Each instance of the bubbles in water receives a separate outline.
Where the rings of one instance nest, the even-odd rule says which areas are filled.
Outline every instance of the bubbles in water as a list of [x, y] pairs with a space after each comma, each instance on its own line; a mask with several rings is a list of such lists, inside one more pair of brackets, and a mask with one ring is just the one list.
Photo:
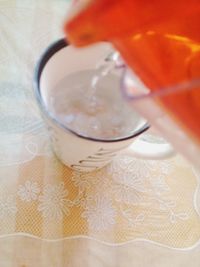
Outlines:
[[138, 124], [140, 119], [138, 115], [132, 111], [124, 101], [120, 94], [120, 76], [113, 73], [113, 69], [115, 68], [117, 59], [119, 61], [119, 56], [114, 53], [110, 53], [108, 58], [99, 63], [95, 70], [87, 70], [74, 73], [67, 76], [57, 85], [53, 91], [48, 109], [49, 109], [51, 114], [64, 125], [68, 128], [82, 135], [95, 138], [104, 139], [108, 139], [119, 138], [131, 135]]

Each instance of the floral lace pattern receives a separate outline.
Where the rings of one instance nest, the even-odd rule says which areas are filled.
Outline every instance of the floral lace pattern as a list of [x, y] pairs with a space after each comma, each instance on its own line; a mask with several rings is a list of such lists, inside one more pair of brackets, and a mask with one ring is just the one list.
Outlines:
[[36, 182], [32, 182], [28, 180], [27, 180], [24, 185], [19, 185], [18, 194], [21, 200], [24, 201], [30, 202], [31, 201], [37, 200], [39, 192], [40, 192], [40, 190], [37, 183]]
[[94, 196], [94, 198], [91, 197], [86, 199], [85, 204], [85, 211], [82, 213], [82, 217], [87, 219], [88, 224], [90, 229], [93, 230], [98, 231], [107, 230], [113, 226], [116, 222], [116, 211], [112, 204], [111, 200], [102, 196], [98, 194]]
[[66, 215], [68, 216], [70, 214], [69, 209], [69, 207], [73, 204], [66, 198], [68, 194], [68, 192], [66, 188], [65, 190], [64, 183], [61, 183], [57, 185], [51, 185], [47, 184], [44, 189], [43, 195], [39, 196], [39, 201], [40, 203], [38, 207], [38, 211], [42, 212], [43, 216], [51, 220], [52, 219], [63, 219], [63, 216]]
[[[106, 242], [119, 243], [137, 239], [144, 239], [166, 244], [176, 247], [183, 246], [197, 242], [197, 237], [191, 234], [191, 224], [195, 232], [200, 226], [200, 217], [195, 209], [193, 201], [195, 189], [197, 185], [197, 180], [190, 166], [185, 161], [185, 164], [180, 164], [179, 156], [171, 159], [159, 161], [137, 159], [126, 156], [119, 156], [109, 165], [102, 169], [94, 172], [84, 173], [73, 171], [64, 166], [53, 156], [49, 157], [49, 172], [51, 176], [44, 179], [49, 182], [41, 183], [42, 172], [33, 171], [44, 165], [41, 161], [42, 157], [37, 157], [32, 163], [32, 173], [30, 173], [30, 167], [29, 163], [25, 163], [22, 169], [25, 173], [29, 173], [29, 180], [23, 175], [23, 179], [18, 185], [15, 198], [9, 196], [5, 198], [0, 198], [0, 217], [4, 220], [10, 216], [21, 216], [27, 218], [29, 211], [32, 215], [31, 222], [27, 231], [37, 236], [41, 236], [39, 230], [42, 226], [42, 222], [45, 218], [48, 222], [46, 229], [51, 226], [62, 225], [63, 231], [62, 235], [54, 229], [51, 233], [47, 231], [44, 238], [58, 238], [68, 236], [88, 235]], [[177, 231], [178, 226], [184, 231], [185, 241], [180, 241], [180, 235]], [[22, 220], [18, 228], [22, 233], [26, 225]], [[169, 240], [165, 239], [166, 234], [170, 236]], [[188, 182], [190, 182], [190, 190], [188, 187]], [[0, 223], [0, 235], [1, 233], [1, 222]], [[58, 171], [53, 175], [55, 169]]]
[[[115, 245], [138, 240], [152, 242], [172, 248], [184, 249], [195, 245], [200, 239], [200, 217], [197, 210], [199, 182], [191, 167], [179, 156], [169, 159], [160, 161], [140, 160], [124, 156], [119, 156], [109, 165], [101, 170], [89, 173], [82, 173], [73, 171], [62, 165], [55, 157], [52, 152], [48, 134], [44, 125], [33, 97], [32, 79], [34, 67], [39, 56], [50, 43], [63, 35], [59, 32], [61, 17], [65, 17], [67, 1], [42, 0], [30, 5], [30, 1], [21, 0], [19, 1], [0, 1], [0, 20], [1, 24], [0, 39], [0, 63], [1, 78], [0, 103], [0, 174], [1, 178], [0, 195], [0, 237], [21, 233], [29, 234], [43, 239], [54, 240], [66, 238], [87, 237], [92, 238]], [[40, 250], [36, 255], [42, 254]], [[33, 264], [23, 264], [28, 266]]]
[[4, 219], [10, 216], [12, 216], [16, 214], [17, 213], [17, 209], [13, 196], [9, 196], [3, 199], [0, 199], [0, 219]]

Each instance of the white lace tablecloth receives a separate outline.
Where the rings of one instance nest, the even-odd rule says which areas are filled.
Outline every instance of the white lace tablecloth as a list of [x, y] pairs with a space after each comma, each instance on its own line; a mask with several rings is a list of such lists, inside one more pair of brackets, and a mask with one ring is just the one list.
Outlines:
[[68, 7], [68, 1], [60, 0], [0, 0], [0, 267], [40, 267], [113, 266], [158, 267], [183, 266], [200, 267], [200, 238], [199, 183], [198, 176], [189, 164], [178, 155], [162, 161], [148, 161], [140, 160], [126, 156], [118, 156], [110, 165], [99, 171], [87, 174], [82, 174], [74, 172], [61, 164], [54, 156], [52, 152], [47, 131], [44, 126], [34, 98], [32, 82], [34, 66], [43, 50], [53, 41], [63, 36], [62, 29], [62, 23]]

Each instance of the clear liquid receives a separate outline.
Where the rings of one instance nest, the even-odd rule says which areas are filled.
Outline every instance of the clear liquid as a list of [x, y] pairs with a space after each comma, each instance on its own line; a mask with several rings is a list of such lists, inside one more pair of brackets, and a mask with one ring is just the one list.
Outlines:
[[86, 92], [86, 96], [85, 101], [87, 101], [88, 108], [95, 111], [95, 109], [98, 109], [98, 106], [101, 105], [100, 99], [99, 99], [97, 94], [98, 86], [104, 78], [105, 77], [111, 74], [115, 69], [119, 61], [119, 53], [117, 52], [115, 52], [109, 48], [108, 47], [107, 56], [108, 57], [102, 58], [102, 60], [98, 62], [95, 69], [95, 73], [93, 77], [92, 76], [90, 84], [88, 87]]
[[76, 72], [68, 75], [57, 84], [51, 94], [49, 103], [48, 104], [48, 109], [52, 116], [63, 125], [81, 135], [88, 137], [105, 140], [118, 139], [130, 136], [140, 127], [144, 120], [125, 103], [120, 92], [120, 79], [119, 75], [108, 72], [104, 75], [99, 75], [97, 70], [86, 70], [84, 71]]

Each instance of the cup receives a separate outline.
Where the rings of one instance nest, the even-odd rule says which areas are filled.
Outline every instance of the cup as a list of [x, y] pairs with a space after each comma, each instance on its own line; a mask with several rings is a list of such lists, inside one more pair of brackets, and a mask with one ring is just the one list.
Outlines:
[[35, 92], [38, 104], [41, 110], [42, 115], [47, 125], [52, 143], [53, 149], [58, 158], [67, 166], [78, 171], [93, 171], [102, 167], [109, 163], [118, 153], [127, 153], [132, 156], [136, 156], [144, 158], [158, 159], [167, 157], [173, 154], [173, 150], [169, 144], [160, 142], [156, 143], [148, 142], [144, 139], [137, 138], [150, 128], [146, 120], [136, 113], [133, 115], [137, 117], [137, 123], [128, 136], [110, 139], [92, 137], [84, 135], [67, 127], [54, 115], [48, 107], [48, 100], [55, 92], [56, 85], [68, 74], [95, 68], [97, 63], [105, 57], [108, 51], [108, 43], [103, 43], [80, 49], [71, 46], [63, 39], [56, 42], [49, 47], [40, 58], [35, 71]]

